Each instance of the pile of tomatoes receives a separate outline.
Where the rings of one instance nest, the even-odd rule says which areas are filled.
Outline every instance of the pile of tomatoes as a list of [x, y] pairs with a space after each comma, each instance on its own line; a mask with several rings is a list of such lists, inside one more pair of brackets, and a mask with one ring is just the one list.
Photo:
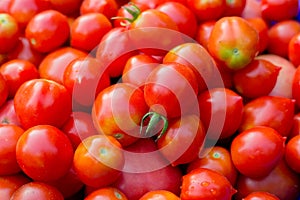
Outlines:
[[99, 199], [122, 200], [232, 200], [296, 200], [300, 198], [300, 40], [299, 4], [297, 0], [237, 0], [233, 1], [219, 0], [209, 1], [187, 0], [0, 0], [0, 200], [61, 200], [94, 200]]

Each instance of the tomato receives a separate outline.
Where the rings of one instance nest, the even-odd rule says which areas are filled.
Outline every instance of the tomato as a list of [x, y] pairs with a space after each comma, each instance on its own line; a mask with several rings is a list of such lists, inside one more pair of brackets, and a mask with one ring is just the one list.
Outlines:
[[[268, 95], [273, 89], [277, 81], [278, 76], [280, 71], [280, 67], [278, 67], [270, 62], [266, 60], [259, 59], [255, 59], [242, 69], [235, 72], [233, 76], [233, 80], [235, 89], [244, 97], [251, 98], [255, 98], [261, 96]], [[262, 84], [265, 87], [261, 87]]]
[[0, 50], [0, 54], [7, 53], [13, 50], [13, 48], [17, 45], [19, 34], [20, 36], [20, 31], [18, 25], [18, 24], [14, 17], [9, 14], [5, 13], [0, 13], [0, 44], [1, 42]]
[[50, 52], [60, 47], [68, 40], [70, 33], [70, 28], [67, 17], [61, 13], [55, 10], [47, 10], [39, 13], [34, 16], [28, 23], [25, 30], [25, 36], [30, 42], [31, 46], [35, 49], [40, 52]]
[[286, 146], [285, 157], [287, 163], [289, 167], [290, 167], [295, 171], [298, 173], [300, 172], [300, 135], [295, 135], [297, 136], [292, 137], [288, 142]]
[[165, 13], [173, 19], [177, 26], [179, 31], [184, 34], [192, 38], [195, 36], [197, 28], [197, 20], [195, 14], [186, 6], [178, 2], [174, 2], [171, 1], [163, 3], [156, 7], [156, 9]]
[[[194, 73], [192, 69], [184, 65], [175, 62], [173, 63], [168, 63], [162, 64], [155, 68], [150, 74], [145, 83], [144, 89], [144, 93], [145, 101], [151, 110], [169, 118], [173, 118], [181, 116], [189, 112], [196, 103], [197, 101], [198, 87], [196, 78]], [[188, 99], [185, 97], [189, 96]]]
[[12, 99], [8, 99], [0, 108], [0, 124], [13, 124], [19, 126], [21, 125], [16, 114], [14, 107], [14, 100]]
[[212, 170], [204, 168], [199, 168], [194, 170], [183, 176], [180, 199], [185, 200], [196, 200], [212, 199], [221, 200], [230, 199], [236, 191], [226, 177]]
[[142, 196], [139, 200], [180, 200], [180, 198], [173, 193], [167, 190], [156, 190], [148, 192]]
[[30, 182], [31, 180], [23, 174], [19, 173], [16, 174], [7, 176], [1, 176], [0, 179], [0, 192], [1, 198], [6, 200], [11, 199], [11, 197], [16, 190], [23, 185]]
[[300, 70], [298, 67], [295, 71], [295, 73], [292, 80], [292, 97], [296, 100], [296, 104], [299, 109], [300, 106], [300, 97], [299, 93], [300, 87]]
[[39, 181], [51, 181], [56, 180], [64, 176], [69, 170], [72, 164], [73, 156], [73, 149], [70, 141], [66, 135], [62, 131], [55, 127], [50, 125], [38, 125], [28, 129], [22, 134], [17, 143], [16, 150], [16, 155], [17, 161], [20, 167], [24, 173], [34, 180]]
[[9, 89], [5, 79], [4, 78], [2, 74], [0, 74], [0, 106], [2, 106], [4, 104], [8, 97], [9, 93]]
[[223, 13], [225, 12], [226, 6], [226, 0], [219, 0], [205, 1], [187, 0], [187, 4], [190, 9], [194, 12], [197, 17], [198, 20], [201, 21], [216, 20], [222, 17]]
[[269, 28], [268, 35], [269, 37], [267, 51], [271, 54], [275, 54], [283, 57], [286, 58], [288, 57], [288, 49], [289, 43], [292, 37], [296, 35], [296, 34], [300, 32], [300, 24], [298, 21], [294, 20], [284, 20], [277, 23], [273, 26]]
[[118, 9], [118, 6], [116, 0], [83, 0], [80, 7], [80, 13], [81, 15], [84, 14], [95, 12], [104, 14], [109, 20], [111, 17], [115, 17]]
[[223, 63], [230, 69], [236, 70], [240, 69], [244, 67], [251, 62], [258, 52], [259, 36], [255, 28], [249, 24], [246, 20], [240, 17], [232, 16], [234, 17], [224, 17], [220, 19], [216, 22], [209, 38], [208, 49], [211, 55], [217, 60]]
[[277, 196], [281, 200], [296, 200], [300, 193], [299, 188], [300, 183], [299, 174], [295, 173], [292, 169], [288, 167], [286, 163], [282, 160], [267, 176], [257, 179], [252, 178], [242, 175], [239, 176], [236, 187], [238, 191], [236, 195], [236, 200], [240, 200], [248, 195], [253, 192], [257, 191], [261, 191], [268, 192], [272, 194]]
[[53, 199], [58, 200], [62, 200], [64, 199], [62, 194], [59, 191], [59, 190], [54, 187], [42, 182], [31, 182], [23, 185], [14, 192], [11, 198], [11, 200], [29, 200], [33, 199], [46, 200]]
[[[102, 69], [102, 65], [96, 58], [88, 57], [79, 57], [71, 61], [65, 69], [63, 77], [63, 83], [66, 88], [72, 95], [73, 101], [83, 106], [87, 107], [91, 107], [93, 103], [95, 98], [99, 93], [101, 91], [110, 85], [110, 78], [106, 72]], [[73, 108], [76, 109], [76, 106], [73, 105]]]
[[203, 145], [204, 145], [205, 131], [204, 127], [198, 116], [194, 115], [187, 115], [175, 120], [169, 125], [168, 130], [164, 133], [162, 137], [158, 139], [157, 144], [160, 151], [170, 162], [173, 167], [180, 164], [185, 164], [190, 162], [197, 158], [200, 151]]
[[210, 36], [212, 30], [216, 22], [215, 20], [209, 20], [211, 21], [206, 21], [202, 22], [198, 25], [196, 35], [195, 40], [200, 44], [207, 50], [208, 50], [208, 40]]
[[9, 6], [11, 2], [11, 0], [6, 0], [8, 1], [1, 1], [0, 4], [0, 13], [9, 13]]
[[16, 92], [23, 83], [29, 80], [39, 78], [39, 74], [36, 66], [30, 62], [25, 60], [18, 59], [14, 59], [7, 62], [0, 67], [0, 72], [6, 81], [7, 86], [9, 91], [8, 98], [13, 98]]
[[220, 138], [227, 138], [233, 135], [240, 125], [243, 113], [243, 98], [232, 90], [224, 88], [215, 88], [203, 92], [198, 95], [198, 102], [200, 114], [200, 118], [203, 123], [205, 128], [207, 131], [207, 137], [211, 139], [216, 140]]
[[144, 54], [140, 54], [132, 56], [128, 59], [124, 67], [124, 69], [122, 75], [122, 82], [126, 83], [130, 83], [139, 86], [142, 90], [143, 88], [146, 80], [150, 73], [158, 66], [159, 62], [158, 60], [148, 55]]
[[230, 151], [223, 147], [219, 146], [215, 146], [213, 147], [208, 147], [200, 152], [199, 157], [188, 164], [187, 169], [187, 173], [188, 173], [195, 169], [200, 168], [205, 168], [213, 170], [223, 175], [229, 180], [232, 185], [235, 185], [237, 178], [238, 172], [233, 163], [231, 157]]
[[295, 35], [294, 35], [289, 42], [288, 49], [288, 58], [294, 65], [295, 66], [299, 66], [300, 64], [300, 59], [297, 53], [299, 52], [300, 48], [300, 33], [299, 33]]
[[261, 7], [262, 17], [268, 20], [279, 21], [290, 19], [291, 19], [297, 16], [299, 6], [298, 4], [298, 0], [290, 0], [280, 1], [266, 0], [262, 0], [261, 3]]
[[75, 150], [82, 140], [90, 136], [95, 135], [99, 132], [97, 130], [94, 126], [92, 118], [90, 114], [85, 112], [72, 112], [72, 114], [66, 122], [61, 128], [63, 132], [67, 135], [71, 142], [73, 146], [74, 151]]
[[102, 38], [106, 33], [112, 29], [112, 25], [110, 21], [104, 14], [100, 13], [89, 13], [81, 15], [75, 19], [71, 26], [70, 39], [70, 45], [75, 48], [87, 51], [90, 51], [97, 47]]
[[96, 190], [84, 198], [84, 200], [95, 200], [99, 199], [116, 200], [127, 200], [127, 198], [124, 194], [123, 192], [116, 188], [112, 187], [105, 187]]
[[17, 142], [20, 137], [23, 133], [24, 131], [21, 127], [14, 125], [0, 125], [0, 138], [1, 144], [0, 161], [0, 174], [1, 176], [6, 175], [10, 175], [15, 174], [21, 171], [16, 159], [16, 148]]
[[50, 0], [52, 8], [64, 14], [69, 15], [75, 14], [79, 13], [80, 5], [81, 7], [82, 0], [66, 0], [62, 1], [58, 0]]
[[224, 14], [223, 12], [223, 16], [241, 16], [243, 12], [245, 7], [246, 7], [246, 4], [247, 0], [233, 0], [229, 1], [226, 1], [226, 8]]
[[118, 140], [111, 136], [98, 135], [88, 137], [81, 142], [75, 151], [73, 163], [74, 169], [77, 175], [82, 182], [86, 185], [98, 188], [107, 186], [113, 183], [120, 175], [125, 162], [124, 157], [123, 150], [121, 149], [121, 145]]
[[292, 127], [293, 119], [295, 108], [295, 101], [291, 99], [282, 97], [270, 96], [264, 96], [254, 99], [244, 105], [244, 111], [241, 124], [238, 130], [243, 131], [253, 127], [261, 125], [264, 126], [268, 126], [275, 129], [280, 134], [283, 136], [288, 137], [289, 134]]
[[253, 192], [248, 195], [244, 198], [242, 199], [245, 200], [281, 200], [278, 197], [270, 193], [266, 192], [262, 192], [256, 191], [258, 192]]
[[141, 89], [134, 85], [126, 83], [117, 83], [106, 88], [100, 92], [96, 98], [93, 107], [92, 115], [95, 125], [99, 132], [106, 135], [110, 135], [116, 138], [122, 145], [122, 146], [126, 146], [136, 141], [139, 137], [139, 125], [143, 116], [145, 115], [148, 110], [148, 107], [145, 102], [144, 97], [143, 91]]
[[63, 77], [65, 69], [72, 60], [79, 57], [86, 57], [88, 54], [86, 52], [70, 47], [62, 47], [46, 55], [40, 64], [38, 70], [39, 68], [40, 77], [42, 78], [49, 79], [62, 84], [63, 82]]
[[261, 17], [261, 1], [253, 0], [247, 0], [246, 3], [246, 4], [241, 16], [244, 18], [248, 18]]
[[233, 163], [239, 172], [250, 178], [260, 178], [268, 175], [276, 166], [282, 158], [284, 154], [285, 144], [285, 139], [274, 129], [269, 127], [261, 126], [255, 126], [244, 131], [238, 134], [233, 140], [231, 144], [230, 150], [232, 158]]
[[16, 113], [23, 127], [26, 129], [39, 124], [46, 124], [61, 127], [69, 117], [72, 111], [72, 107], [71, 96], [63, 85], [50, 80], [42, 79], [32, 79], [22, 84], [16, 93], [14, 99], [14, 104]]

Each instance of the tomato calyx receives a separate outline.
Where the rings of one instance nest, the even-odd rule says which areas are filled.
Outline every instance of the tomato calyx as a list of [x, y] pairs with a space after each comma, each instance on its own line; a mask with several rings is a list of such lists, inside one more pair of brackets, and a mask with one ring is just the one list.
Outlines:
[[126, 22], [121, 22], [122, 27], [123, 26], [127, 26], [136, 20], [141, 13], [141, 12], [140, 8], [133, 3], [129, 2], [127, 6], [122, 6], [122, 8], [124, 8], [132, 17], [132, 18], [116, 16], [117, 17], [112, 17], [111, 19], [113, 20], [118, 19], [123, 20]]
[[[152, 135], [153, 131], [154, 131], [161, 120], [163, 121], [163, 128], [162, 128], [160, 133], [157, 137], [155, 141], [157, 141], [163, 136], [166, 131], [168, 127], [168, 121], [166, 117], [158, 113], [154, 112], [147, 112], [143, 117], [141, 121], [140, 134], [146, 137], [148, 137]], [[146, 118], [147, 118], [150, 117], [150, 119], [145, 131], [145, 133], [144, 134], [143, 128]]]

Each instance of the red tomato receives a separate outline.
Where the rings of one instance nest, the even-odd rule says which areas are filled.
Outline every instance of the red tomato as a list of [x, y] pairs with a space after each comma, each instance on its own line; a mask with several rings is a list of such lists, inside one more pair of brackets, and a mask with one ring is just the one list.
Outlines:
[[288, 137], [289, 134], [292, 127], [295, 107], [295, 103], [292, 99], [287, 98], [272, 96], [263, 96], [255, 99], [245, 104], [244, 111], [241, 124], [240, 125], [239, 130], [242, 131], [249, 129], [256, 126], [266, 126], [270, 127], [274, 129], [283, 136]]
[[221, 0], [203, 1], [191, 0], [187, 0], [187, 4], [190, 9], [194, 12], [197, 17], [198, 20], [201, 21], [216, 20], [220, 18], [224, 14], [226, 7], [226, 0]]
[[282, 158], [284, 154], [285, 146], [285, 140], [275, 129], [263, 126], [255, 126], [257, 127], [250, 128], [238, 134], [232, 141], [230, 150], [232, 158], [233, 163], [239, 172], [244, 175], [251, 178], [259, 178], [267, 176], [277, 165]]
[[63, 0], [65, 1], [57, 0], [50, 0], [52, 7], [56, 10], [62, 13], [67, 15], [76, 14], [78, 13], [82, 2], [82, 0]]
[[295, 74], [294, 74], [292, 82], [292, 95], [293, 99], [297, 100], [296, 101], [296, 104], [299, 109], [300, 105], [300, 93], [299, 95], [300, 87], [300, 68], [298, 68], [300, 67], [296, 68]]
[[270, 193], [266, 192], [262, 192], [256, 191], [258, 192], [253, 192], [248, 195], [244, 198], [242, 199], [245, 200], [281, 200], [278, 197]]
[[241, 16], [244, 18], [250, 18], [257, 17], [261, 17], [261, 1], [253, 0], [247, 0], [246, 3], [246, 4]]
[[168, 1], [169, 0], [132, 0], [131, 2], [136, 5], [140, 5], [144, 7], [147, 7], [149, 9], [154, 9], [161, 4], [162, 4]]
[[14, 106], [14, 100], [12, 99], [8, 99], [0, 108], [0, 124], [11, 124], [19, 126], [21, 126], [21, 125], [15, 111]]
[[262, 17], [268, 20], [276, 21], [280, 21], [284, 20], [291, 19], [297, 16], [298, 12], [299, 5], [298, 4], [298, 0], [283, 0], [279, 1], [267, 0], [262, 0], [261, 3], [261, 7]]
[[295, 135], [297, 136], [292, 137], [288, 142], [286, 146], [285, 157], [286, 160], [289, 167], [290, 167], [295, 171], [298, 173], [300, 173], [300, 135]]
[[[244, 97], [251, 98], [255, 98], [261, 96], [268, 95], [273, 89], [277, 81], [278, 76], [280, 71], [280, 67], [278, 67], [266, 60], [259, 59], [255, 59], [250, 63], [242, 69], [235, 72], [233, 76], [233, 80], [235, 89]], [[264, 87], [260, 86], [264, 85]]]
[[91, 13], [95, 12], [104, 14], [108, 19], [115, 17], [118, 9], [118, 5], [116, 1], [117, 0], [83, 0], [80, 7], [80, 12], [81, 16], [83, 14]]
[[102, 199], [113, 200], [127, 200], [127, 198], [123, 192], [116, 188], [112, 187], [105, 187], [96, 190], [87, 196], [86, 196], [84, 200], [98, 200]]
[[11, 198], [11, 200], [30, 200], [34, 199], [45, 200], [55, 199], [56, 200], [64, 200], [64, 199], [63, 195], [59, 192], [59, 190], [54, 187], [42, 182], [31, 182], [23, 185], [14, 192]]
[[202, 151], [198, 158], [189, 163], [188, 162], [187, 173], [188, 173], [195, 169], [200, 168], [205, 168], [213, 170], [223, 175], [229, 180], [232, 185], [235, 185], [237, 178], [238, 172], [233, 163], [231, 157], [229, 150], [223, 147], [219, 146], [215, 146], [211, 148], [207, 148]]
[[66, 135], [62, 131], [57, 128], [53, 126], [47, 125], [38, 125], [28, 129], [22, 134], [17, 143], [16, 150], [16, 155], [17, 161], [20, 167], [24, 173], [34, 180], [39, 181], [51, 181], [56, 180], [62, 177], [69, 171], [72, 164], [73, 156], [73, 149], [70, 141]]
[[203, 123], [205, 128], [207, 131], [207, 137], [215, 140], [221, 138], [227, 138], [234, 134], [236, 130], [237, 130], [241, 123], [241, 119], [243, 114], [243, 98], [232, 90], [224, 88], [215, 88], [210, 90], [205, 91], [199, 94], [198, 98], [198, 102], [200, 114], [200, 118]]
[[167, 190], [156, 190], [148, 192], [142, 196], [139, 200], [180, 200], [180, 198], [173, 193]]
[[200, 151], [204, 143], [205, 134], [205, 130], [198, 116], [194, 115], [187, 115], [175, 120], [169, 125], [168, 130], [164, 133], [162, 137], [158, 139], [157, 144], [160, 151], [166, 159], [170, 162], [173, 167], [180, 164], [185, 164], [190, 162], [197, 158]]
[[7, 53], [8, 53], [14, 49], [14, 48], [17, 44], [19, 35], [20, 35], [20, 31], [18, 25], [18, 24], [14, 17], [9, 14], [5, 13], [0, 13], [0, 28], [1, 26], [0, 33], [0, 44], [1, 42], [0, 50], [0, 54]]
[[289, 42], [288, 49], [288, 58], [294, 65], [295, 66], [299, 66], [300, 64], [299, 52], [300, 50], [300, 31], [299, 33], [293, 36]]
[[212, 21], [207, 21], [201, 22], [198, 26], [196, 34], [195, 40], [200, 44], [207, 50], [208, 50], [208, 40], [210, 36], [212, 30], [216, 22], [215, 20], [210, 20]]
[[8, 97], [9, 93], [9, 89], [7, 84], [6, 81], [1, 73], [0, 74], [0, 106], [2, 106], [6, 101]]
[[26, 129], [36, 125], [43, 124], [54, 125], [52, 126], [60, 127], [64, 124], [69, 117], [71, 113], [72, 109], [72, 105], [71, 96], [63, 85], [57, 83], [53, 81], [44, 79], [32, 79], [22, 84], [15, 95], [14, 102], [15, 110], [22, 126]]
[[223, 12], [223, 16], [241, 16], [243, 12], [245, 7], [246, 7], [246, 4], [247, 0], [233, 0], [229, 1], [226, 1], [226, 8], [224, 14]]
[[[160, 114], [169, 118], [173, 118], [178, 117], [191, 111], [197, 100], [198, 88], [196, 77], [192, 69], [184, 65], [175, 62], [171, 63], [162, 64], [155, 68], [150, 74], [145, 83], [144, 90], [144, 94], [145, 100], [150, 109]], [[190, 98], [185, 98], [188, 96]]]
[[0, 159], [0, 175], [2, 176], [15, 174], [21, 171], [16, 159], [16, 146], [18, 141], [20, 137], [23, 133], [24, 131], [21, 127], [14, 125], [0, 125], [0, 140], [1, 144]]
[[12, 0], [8, 0], [6, 1], [0, 1], [0, 13], [9, 13], [9, 8], [11, 1]]
[[300, 24], [298, 21], [294, 20], [284, 20], [277, 23], [273, 26], [269, 28], [268, 35], [269, 37], [267, 51], [271, 54], [275, 54], [283, 57], [286, 58], [288, 57], [288, 48], [291, 38], [300, 32]]
[[295, 136], [300, 135], [300, 113], [296, 113], [293, 118], [293, 127], [292, 125], [291, 133], [289, 135], [288, 140]]
[[29, 80], [39, 78], [39, 74], [37, 69], [35, 65], [28, 61], [19, 59], [15, 59], [7, 62], [0, 67], [0, 72], [3, 76], [6, 81], [7, 87], [8, 85], [9, 94], [9, 98], [13, 98], [16, 92], [23, 83]]
[[39, 68], [40, 77], [42, 78], [49, 79], [62, 84], [63, 82], [63, 77], [65, 69], [72, 60], [79, 57], [86, 57], [88, 54], [86, 52], [70, 47], [63, 47], [48, 54], [47, 54], [40, 64], [38, 70]]
[[215, 24], [211, 32], [209, 39], [208, 45], [208, 49], [210, 53], [216, 60], [221, 62], [225, 64], [229, 69], [237, 70], [242, 68], [249, 64], [258, 53], [259, 43], [259, 36], [255, 28], [249, 24], [246, 20], [240, 17], [234, 16], [232, 17], [224, 17], [218, 20]]
[[109, 185], [116, 181], [120, 174], [125, 162], [124, 157], [123, 150], [121, 149], [121, 145], [115, 137], [100, 135], [97, 135], [88, 137], [81, 142], [75, 151], [73, 163], [74, 169], [77, 175], [82, 182], [87, 185], [97, 188], [104, 187]]
[[110, 21], [104, 14], [100, 13], [89, 13], [78, 16], [71, 25], [70, 40], [70, 45], [75, 48], [87, 51], [90, 51], [97, 47], [102, 38], [106, 33], [112, 29], [112, 25]]
[[217, 200], [230, 199], [236, 191], [226, 177], [212, 170], [204, 168], [199, 168], [194, 170], [183, 176], [180, 199], [185, 200], [202, 200], [213, 199]]
[[28, 23], [25, 30], [25, 34], [26, 38], [30, 41], [31, 46], [35, 49], [40, 52], [50, 52], [60, 47], [66, 42], [69, 37], [70, 33], [70, 28], [67, 17], [61, 13], [55, 10], [47, 10], [39, 13], [34, 16]]

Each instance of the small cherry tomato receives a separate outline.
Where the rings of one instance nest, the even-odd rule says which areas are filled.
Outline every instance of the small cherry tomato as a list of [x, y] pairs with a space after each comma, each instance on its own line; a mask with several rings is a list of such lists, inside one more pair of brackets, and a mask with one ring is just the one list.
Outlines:
[[194, 170], [183, 176], [181, 191], [180, 199], [185, 200], [201, 200], [214, 199], [216, 200], [231, 199], [236, 192], [236, 191], [226, 177], [212, 170], [204, 168], [198, 168]]
[[211, 21], [206, 21], [202, 22], [198, 25], [196, 35], [195, 40], [200, 44], [207, 50], [208, 50], [208, 40], [210, 36], [212, 30], [216, 22], [215, 20], [209, 20]]
[[2, 106], [6, 101], [8, 97], [9, 93], [9, 89], [7, 84], [6, 81], [1, 73], [0, 74], [0, 106]]
[[253, 192], [248, 195], [247, 196], [242, 199], [244, 200], [281, 200], [278, 197], [268, 192], [266, 192], [260, 191], [262, 192], [256, 191], [258, 192]]
[[295, 66], [299, 66], [300, 64], [299, 52], [300, 50], [300, 31], [299, 33], [293, 36], [289, 42], [288, 49], [288, 58], [294, 65]]
[[127, 198], [124, 193], [120, 190], [116, 188], [112, 187], [105, 187], [98, 189], [94, 191], [84, 198], [84, 200], [95, 200], [99, 199], [116, 200], [127, 200]]
[[87, 185], [97, 188], [108, 186], [117, 180], [120, 175], [125, 162], [124, 157], [123, 150], [121, 149], [121, 145], [118, 140], [111, 136], [99, 135], [95, 135], [86, 138], [80, 143], [75, 151], [73, 163], [74, 169], [77, 175], [82, 182]]
[[5, 13], [0, 13], [0, 44], [1, 42], [0, 50], [0, 54], [7, 53], [8, 53], [14, 49], [18, 42], [18, 38], [20, 34], [20, 30], [19, 29], [18, 24], [14, 17], [9, 14]]
[[39, 13], [34, 16], [28, 23], [25, 30], [25, 37], [29, 40], [32, 47], [38, 51], [43, 53], [52, 51], [60, 47], [66, 42], [69, 37], [70, 33], [70, 28], [67, 17], [61, 13], [55, 10], [47, 10]]
[[300, 135], [295, 135], [297, 136], [292, 137], [288, 142], [286, 146], [285, 157], [286, 160], [289, 167], [298, 173], [300, 173]]
[[226, 1], [226, 5], [225, 12], [224, 11], [223, 16], [241, 16], [243, 12], [245, 7], [246, 7], [246, 4], [247, 0], [232, 0], [228, 1], [228, 0]]
[[83, 0], [80, 7], [80, 13], [81, 15], [89, 13], [94, 13], [92, 12], [100, 13], [104, 14], [108, 19], [115, 17], [118, 9], [118, 5], [116, 1], [117, 0]]
[[150, 191], [143, 195], [139, 200], [180, 200], [180, 198], [178, 196], [171, 192], [167, 190], [153, 190], [155, 191]]

